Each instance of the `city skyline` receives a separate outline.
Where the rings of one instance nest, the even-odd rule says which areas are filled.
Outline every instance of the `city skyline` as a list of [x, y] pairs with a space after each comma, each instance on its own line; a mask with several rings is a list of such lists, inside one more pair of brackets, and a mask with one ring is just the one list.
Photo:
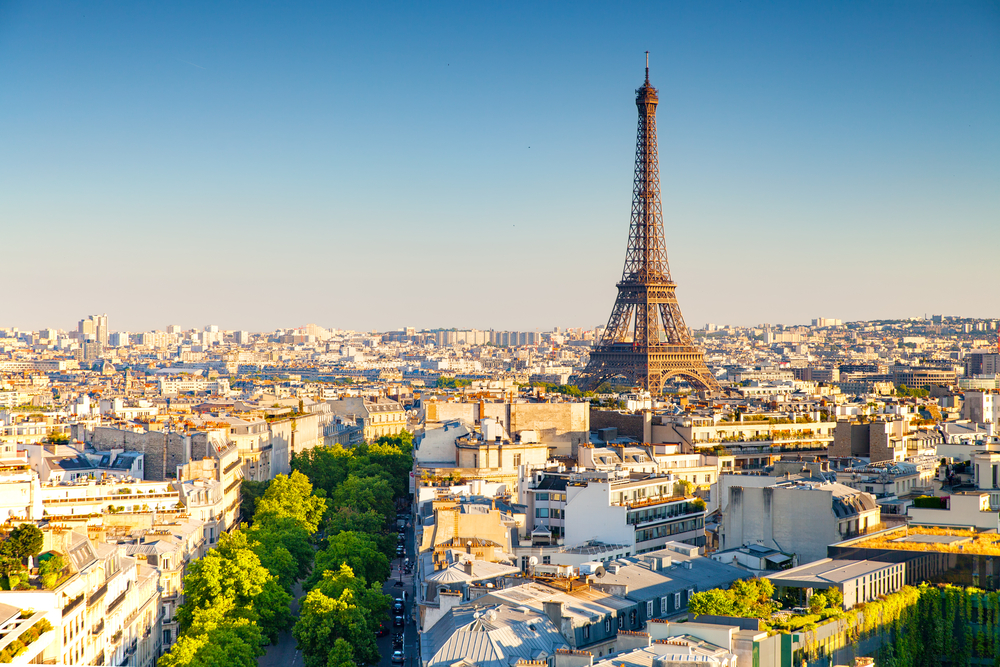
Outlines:
[[431, 13], [400, 5], [365, 12], [314, 5], [278, 10], [221, 5], [122, 8], [8, 3], [0, 9], [0, 87], [9, 94], [0, 117], [9, 130], [0, 142], [0, 215], [8, 249], [4, 269], [30, 289], [13, 290], [5, 301], [2, 326], [70, 328], [85, 313], [108, 311], [114, 330], [141, 331], [163, 327], [163, 312], [182, 322], [224, 322], [235, 330], [267, 331], [295, 322], [358, 330], [432, 327], [448, 320], [479, 329], [531, 330], [568, 322], [589, 328], [604, 324], [624, 258], [634, 137], [632, 91], [642, 83], [643, 50], [650, 50], [651, 83], [661, 90], [660, 163], [667, 252], [690, 325], [808, 321], [819, 314], [848, 321], [915, 317], [935, 313], [998, 317], [993, 303], [979, 295], [1000, 282], [1000, 264], [974, 251], [1000, 242], [996, 116], [1000, 113], [1000, 11], [995, 4], [746, 8], [735, 4], [647, 6], [637, 27], [634, 8], [573, 7], [440, 8]]

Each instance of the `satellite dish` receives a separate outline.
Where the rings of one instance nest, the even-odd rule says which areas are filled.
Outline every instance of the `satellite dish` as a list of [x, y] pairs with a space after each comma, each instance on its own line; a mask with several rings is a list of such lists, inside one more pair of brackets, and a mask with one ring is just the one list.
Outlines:
[[598, 566], [595, 570], [595, 575], [599, 578], [604, 576], [606, 572], [605, 568], [602, 566]]
[[530, 557], [528, 562], [529, 566], [533, 567], [537, 565], [538, 563], [538, 558], [534, 556], [533, 556], [531, 557]]

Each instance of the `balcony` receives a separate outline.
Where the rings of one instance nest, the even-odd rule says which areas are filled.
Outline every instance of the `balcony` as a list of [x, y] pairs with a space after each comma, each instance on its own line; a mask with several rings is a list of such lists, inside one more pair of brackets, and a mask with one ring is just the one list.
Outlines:
[[105, 595], [109, 584], [105, 583], [92, 594], [88, 599], [87, 606], [91, 607]]
[[64, 617], [67, 616], [83, 602], [85, 598], [85, 594], [82, 593], [76, 597], [63, 607], [62, 614]]
[[103, 618], [92, 628], [91, 634], [95, 636], [101, 634], [105, 627], [105, 623]]
[[107, 613], [110, 614], [122, 604], [125, 600], [128, 592], [128, 587], [117, 598], [108, 605], [107, 609]]

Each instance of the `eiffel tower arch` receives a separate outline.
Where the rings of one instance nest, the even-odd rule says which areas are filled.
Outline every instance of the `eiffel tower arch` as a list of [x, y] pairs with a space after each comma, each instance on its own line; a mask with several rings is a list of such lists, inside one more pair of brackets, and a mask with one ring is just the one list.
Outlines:
[[649, 84], [648, 51], [645, 83], [636, 92], [638, 119], [633, 196], [627, 249], [622, 278], [618, 283], [618, 295], [602, 338], [591, 354], [587, 368], [577, 377], [577, 384], [583, 390], [593, 390], [606, 380], [616, 376], [624, 376], [634, 385], [640, 386], [654, 394], [662, 393], [664, 383], [673, 378], [681, 378], [703, 390], [721, 392], [722, 388], [705, 363], [703, 352], [695, 346], [684, 320], [675, 294], [676, 285], [671, 279], [663, 230], [658, 165], [656, 126], [657, 91]]

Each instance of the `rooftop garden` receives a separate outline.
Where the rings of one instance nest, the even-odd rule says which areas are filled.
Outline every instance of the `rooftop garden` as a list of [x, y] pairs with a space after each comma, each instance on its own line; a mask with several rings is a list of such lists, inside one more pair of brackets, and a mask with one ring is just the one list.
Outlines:
[[[853, 546], [868, 548], [875, 548], [914, 551], [925, 551], [995, 556], [1000, 556], [1000, 535], [959, 529], [912, 527], [883, 532], [856, 542]], [[902, 537], [931, 536], [960, 538], [951, 543], [934, 542], [896, 541]]]
[[[67, 564], [61, 553], [49, 552], [40, 555], [43, 543], [42, 532], [32, 524], [21, 524], [0, 537], [0, 590], [31, 590], [39, 588], [53, 590], [66, 575]], [[36, 567], [27, 567], [37, 559]]]
[[[37, 640], [40, 636], [54, 629], [48, 619], [42, 618], [36, 622], [0, 651], [0, 664], [12, 663], [14, 658], [27, 650], [28, 646]], [[24, 610], [20, 613], [23, 620], [29, 618], [35, 613], [31, 610]]]

